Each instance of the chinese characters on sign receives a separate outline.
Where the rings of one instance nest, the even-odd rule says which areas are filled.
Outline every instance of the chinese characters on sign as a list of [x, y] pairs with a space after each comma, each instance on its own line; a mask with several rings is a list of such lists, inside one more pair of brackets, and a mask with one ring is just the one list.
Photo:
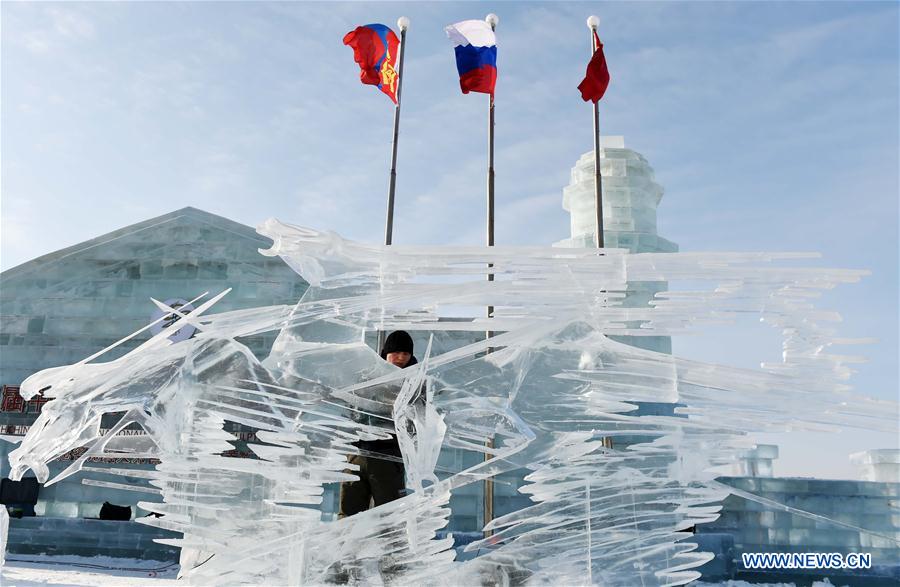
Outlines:
[[19, 394], [19, 386], [8, 386], [4, 385], [2, 388], [2, 403], [0, 403], [0, 411], [6, 412], [32, 413], [36, 414], [40, 413], [44, 404], [51, 400], [40, 395], [29, 401], [25, 401]]

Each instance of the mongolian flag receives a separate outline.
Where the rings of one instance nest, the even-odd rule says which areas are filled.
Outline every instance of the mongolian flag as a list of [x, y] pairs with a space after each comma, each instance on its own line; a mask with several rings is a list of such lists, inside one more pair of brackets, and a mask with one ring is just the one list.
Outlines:
[[602, 46], [595, 29], [593, 33], [597, 48], [594, 53], [587, 67], [585, 78], [578, 87], [582, 95], [583, 101], [591, 101], [596, 103], [602, 98], [606, 91], [610, 81], [610, 76]]
[[343, 43], [353, 48], [355, 61], [360, 65], [360, 79], [363, 84], [375, 85], [383, 92], [396, 104], [398, 100], [396, 96], [399, 79], [397, 67], [399, 40], [395, 33], [388, 27], [382, 24], [368, 24], [357, 28], [344, 36]]
[[496, 65], [497, 51], [495, 34], [490, 25], [483, 20], [467, 20], [445, 27], [446, 34], [454, 44], [457, 66], [460, 78], [460, 85], [463, 93], [475, 92], [486, 93], [493, 96], [497, 77], [497, 69]]

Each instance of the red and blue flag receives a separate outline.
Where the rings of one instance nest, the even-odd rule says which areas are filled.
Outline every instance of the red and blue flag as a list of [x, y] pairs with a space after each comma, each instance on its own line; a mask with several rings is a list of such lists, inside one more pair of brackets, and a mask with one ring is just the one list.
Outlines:
[[454, 44], [458, 71], [460, 76], [460, 85], [463, 93], [476, 92], [494, 95], [497, 76], [497, 51], [495, 34], [489, 23], [482, 20], [467, 20], [446, 27], [445, 31], [450, 39]]
[[344, 36], [343, 43], [351, 47], [354, 51], [354, 59], [360, 67], [360, 81], [364, 84], [375, 85], [395, 103], [397, 103], [397, 91], [399, 80], [399, 74], [397, 70], [398, 50], [400, 41], [394, 32], [384, 24], [369, 24], [358, 27]]

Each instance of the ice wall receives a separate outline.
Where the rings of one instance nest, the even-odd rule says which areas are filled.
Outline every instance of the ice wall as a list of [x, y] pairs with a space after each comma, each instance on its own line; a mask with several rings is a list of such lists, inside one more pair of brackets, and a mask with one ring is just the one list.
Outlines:
[[[620, 249], [571, 249], [540, 247], [382, 247], [346, 241], [338, 235], [267, 221], [258, 231], [275, 242], [265, 255], [280, 256], [311, 285], [298, 304], [210, 314], [221, 295], [191, 301], [197, 309], [181, 319], [198, 328], [196, 337], [175, 344], [167, 337], [184, 324], [177, 322], [121, 358], [102, 363], [99, 355], [77, 364], [36, 373], [21, 385], [26, 398], [40, 391], [53, 398], [10, 459], [13, 478], [31, 468], [46, 482], [46, 463], [75, 446], [90, 447], [61, 477], [84, 467], [87, 457], [105, 455], [151, 455], [162, 463], [147, 474], [147, 491], [161, 493], [164, 503], [141, 505], [164, 516], [140, 521], [184, 533], [182, 565], [185, 580], [194, 584], [532, 584], [677, 585], [699, 577], [695, 569], [711, 557], [692, 544], [690, 528], [716, 518], [720, 502], [732, 489], [713, 480], [753, 448], [752, 433], [850, 427], [896, 429], [895, 405], [854, 396], [847, 383], [855, 357], [836, 354], [831, 347], [855, 342], [838, 338], [831, 325], [839, 317], [812, 304], [821, 291], [860, 279], [860, 271], [799, 267], [804, 254], [633, 253]], [[610, 336], [664, 336], [695, 331], [750, 312], [783, 334], [783, 361], [752, 370], [706, 364], [616, 342]], [[354, 441], [384, 438], [397, 434], [406, 468], [406, 497], [343, 520], [323, 522], [318, 508], [326, 485], [355, 478], [345, 455], [361, 453]], [[435, 538], [448, 519], [453, 491], [522, 468], [530, 471], [521, 490], [532, 504], [491, 521], [488, 536], [467, 546], [473, 557], [457, 562], [451, 539]], [[400, 329], [434, 333], [418, 364], [402, 370], [386, 363], [364, 342], [367, 332]], [[628, 282], [680, 281], [694, 283], [694, 291], [662, 292], [645, 307], [623, 306]], [[233, 438], [222, 429], [230, 421], [257, 430], [251, 459], [226, 456]], [[436, 466], [442, 446], [481, 452], [486, 460], [459, 472]], [[149, 433], [144, 439], [99, 433], [100, 416], [124, 411], [120, 426], [139, 425]], [[239, 340], [265, 332], [279, 333], [270, 355], [260, 362]], [[495, 335], [461, 347], [437, 344], [447, 332], [486, 333]], [[669, 413], [645, 414], [635, 409], [642, 402], [669, 404]], [[493, 318], [485, 318], [484, 306], [495, 307]], [[463, 320], [441, 320], [449, 312]], [[423, 401], [409, 401], [424, 389]]]

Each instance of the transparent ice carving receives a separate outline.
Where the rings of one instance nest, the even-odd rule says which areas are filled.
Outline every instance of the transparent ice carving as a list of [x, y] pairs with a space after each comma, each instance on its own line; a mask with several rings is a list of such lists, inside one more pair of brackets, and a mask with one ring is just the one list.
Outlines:
[[2, 507], [0, 510], [0, 569], [4, 564], [8, 537], [9, 517], [6, 507]]
[[[838, 316], [812, 304], [821, 291], [858, 280], [864, 272], [780, 264], [805, 255], [756, 253], [632, 253], [619, 249], [524, 247], [386, 247], [350, 242], [334, 234], [269, 221], [258, 229], [275, 243], [262, 254], [281, 257], [311, 285], [293, 308], [269, 307], [222, 313], [208, 312], [223, 294], [193, 300], [190, 314], [156, 301], [170, 323], [126, 356], [104, 363], [102, 353], [76, 364], [38, 372], [21, 385], [21, 395], [53, 397], [10, 459], [13, 479], [31, 469], [47, 484], [83, 469], [90, 456], [141, 455], [161, 460], [154, 470], [145, 472], [148, 492], [158, 491], [163, 502], [139, 505], [163, 516], [138, 521], [183, 533], [183, 538], [166, 540], [182, 548], [182, 575], [190, 584], [533, 584], [678, 585], [694, 580], [711, 554], [697, 551], [690, 528], [716, 519], [720, 501], [733, 489], [716, 482], [717, 470], [736, 463], [753, 448], [753, 433], [852, 426], [896, 430], [896, 405], [855, 396], [846, 382], [857, 357], [835, 354], [830, 347], [855, 342], [838, 338], [831, 324]], [[750, 370], [692, 361], [614, 341], [609, 336], [669, 336], [717, 324], [751, 312], [783, 334], [783, 361]], [[343, 520], [324, 519], [320, 511], [326, 485], [355, 479], [347, 455], [360, 453], [355, 441], [386, 438], [397, 435], [406, 472], [406, 496]], [[450, 498], [460, 488], [518, 470], [527, 471], [521, 491], [531, 504], [493, 519], [460, 558], [450, 537], [441, 537], [451, 515]], [[430, 334], [419, 364], [401, 370], [385, 362], [366, 342], [367, 333], [398, 330]], [[697, 283], [696, 290], [660, 292], [645, 308], [622, 305], [629, 282]], [[257, 431], [250, 458], [234, 458], [226, 421]], [[485, 459], [459, 472], [437, 466], [441, 449], [481, 452]], [[270, 330], [279, 334], [269, 356], [259, 362], [240, 340]], [[56, 479], [48, 479], [47, 462], [81, 445], [88, 450]], [[102, 414], [125, 412], [115, 429], [100, 435]], [[170, 335], [187, 324], [196, 329], [195, 337], [179, 342]], [[644, 401], [669, 407], [649, 415], [636, 408]], [[145, 429], [146, 436], [115, 436], [126, 427]]]

